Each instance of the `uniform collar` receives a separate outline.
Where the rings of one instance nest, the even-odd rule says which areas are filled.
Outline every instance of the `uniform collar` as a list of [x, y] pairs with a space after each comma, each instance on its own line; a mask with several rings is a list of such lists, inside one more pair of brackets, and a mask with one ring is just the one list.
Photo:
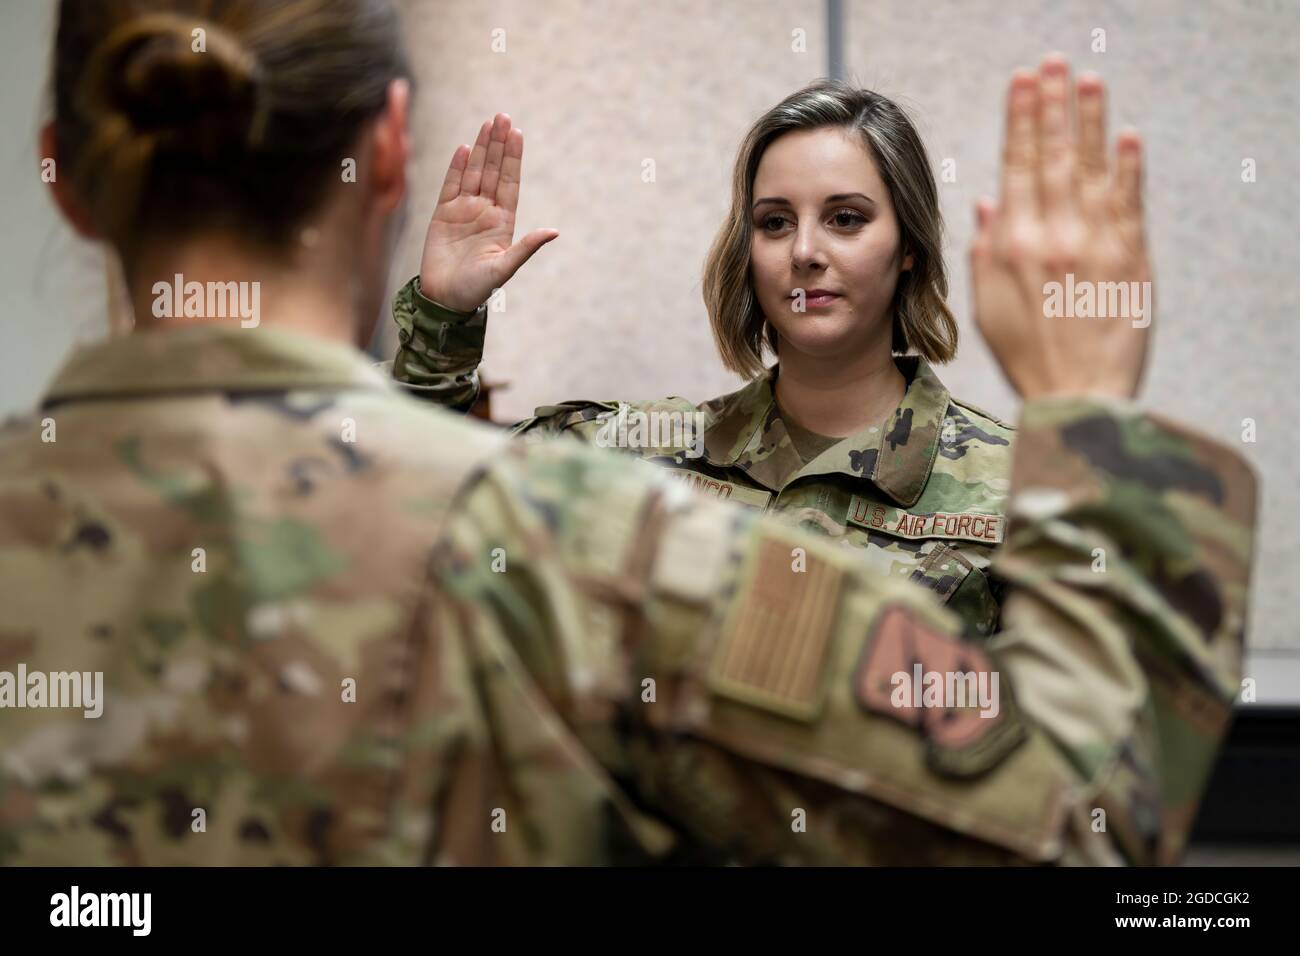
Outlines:
[[254, 329], [197, 326], [178, 329], [142, 331], [77, 348], [64, 362], [43, 399], [43, 407], [83, 399], [145, 397], [209, 391], [242, 392], [296, 389], [391, 388], [385, 377], [372, 367], [372, 360], [356, 349], [302, 333], [266, 327]]
[[898, 504], [910, 508], [919, 498], [933, 469], [950, 395], [926, 360], [918, 356], [895, 356], [895, 361], [909, 383], [903, 399], [884, 428], [866, 428], [841, 440], [806, 465], [800, 459], [781, 420], [774, 394], [775, 366], [738, 391], [709, 402], [704, 406], [709, 422], [705, 432], [705, 457], [711, 464], [723, 467], [738, 467], [755, 480], [776, 493], [795, 480], [814, 475], [841, 474], [857, 478], [867, 478]]

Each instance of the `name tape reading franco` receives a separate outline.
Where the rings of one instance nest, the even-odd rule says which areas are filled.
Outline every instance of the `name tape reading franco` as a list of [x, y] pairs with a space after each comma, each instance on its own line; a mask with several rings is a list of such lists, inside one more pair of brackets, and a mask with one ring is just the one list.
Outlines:
[[1005, 531], [1005, 516], [978, 513], [914, 513], [852, 496], [847, 521], [871, 530], [909, 539], [938, 538], [993, 544], [1001, 544]]
[[686, 469], [671, 469], [668, 475], [682, 482], [697, 492], [759, 510], [765, 509], [772, 496], [770, 492], [746, 487], [718, 479]]

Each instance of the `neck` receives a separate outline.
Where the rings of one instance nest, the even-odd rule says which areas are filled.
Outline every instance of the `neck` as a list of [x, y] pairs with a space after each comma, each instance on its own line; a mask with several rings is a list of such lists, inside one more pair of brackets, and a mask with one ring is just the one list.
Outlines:
[[324, 268], [320, 261], [299, 263], [279, 262], [243, 248], [235, 241], [213, 238], [187, 242], [173, 249], [156, 250], [141, 256], [131, 271], [128, 286], [137, 329], [165, 329], [207, 324], [252, 331], [261, 326], [289, 329], [348, 344], [360, 345], [356, 295], [349, 270]]
[[805, 429], [830, 437], [845, 437], [867, 427], [885, 423], [900, 403], [906, 391], [906, 381], [886, 345], [884, 349], [873, 349], [847, 360], [841, 356], [826, 358], [813, 357], [788, 349], [779, 356], [779, 371], [776, 384], [776, 399], [783, 413]]

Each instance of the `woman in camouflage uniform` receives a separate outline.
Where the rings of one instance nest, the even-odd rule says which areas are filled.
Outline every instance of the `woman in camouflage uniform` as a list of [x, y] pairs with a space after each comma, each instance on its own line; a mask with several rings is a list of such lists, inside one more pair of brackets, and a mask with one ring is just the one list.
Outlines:
[[[985, 412], [951, 396], [931, 367], [954, 356], [958, 329], [945, 301], [948, 283], [941, 251], [942, 214], [924, 145], [903, 110], [882, 95], [827, 80], [798, 91], [767, 112], [748, 132], [736, 161], [731, 208], [707, 259], [703, 295], [725, 367], [751, 380], [745, 387], [697, 406], [681, 397], [646, 402], [572, 401], [538, 409], [517, 431], [566, 432], [599, 444], [625, 448], [675, 471], [693, 487], [716, 496], [777, 514], [861, 549], [873, 568], [926, 584], [975, 631], [986, 635], [996, 628], [1001, 589], [987, 573], [991, 551], [1001, 540], [1013, 428]], [[401, 290], [394, 305], [402, 342], [393, 373], [414, 392], [444, 404], [467, 407], [476, 399], [486, 313], [482, 301], [556, 232], [540, 229], [510, 247], [523, 138], [503, 113], [481, 127], [476, 146], [457, 149], [428, 234], [420, 276]], [[764, 368], [764, 349], [776, 354], [779, 364]], [[1053, 74], [1065, 83], [1064, 63]]]

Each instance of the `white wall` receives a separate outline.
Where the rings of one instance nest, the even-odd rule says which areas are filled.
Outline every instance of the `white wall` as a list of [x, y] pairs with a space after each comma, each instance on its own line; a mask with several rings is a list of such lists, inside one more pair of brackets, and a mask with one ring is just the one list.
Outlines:
[[[458, 143], [472, 142], [482, 121], [504, 110], [526, 134], [518, 233], [549, 225], [561, 232], [507, 287], [505, 312], [490, 317], [486, 351], [488, 375], [512, 383], [494, 402], [496, 418], [521, 419], [538, 404], [569, 398], [683, 395], [699, 401], [740, 386], [716, 358], [700, 293], [700, 273], [708, 247], [728, 205], [731, 164], [736, 146], [757, 113], [827, 70], [824, 0], [754, 3], [743, 0], [610, 0], [549, 0], [544, 4], [510, 0], [403, 0], [419, 86], [416, 104], [417, 169], [412, 227], [404, 258], [407, 277], [418, 269], [420, 242], [448, 161]], [[806, 31], [807, 52], [791, 53], [791, 31]], [[642, 181], [644, 160], [654, 160], [655, 182]], [[495, 30], [504, 30], [505, 53], [491, 49]]]
[[0, 417], [31, 407], [62, 357], [76, 340], [99, 338], [107, 333], [104, 262], [95, 248], [77, 239], [58, 217], [42, 182], [37, 132], [45, 115], [48, 60], [55, 3], [45, 0], [8, 0], [0, 6], [0, 125], [0, 249], [0, 288], [4, 294], [0, 313]]

